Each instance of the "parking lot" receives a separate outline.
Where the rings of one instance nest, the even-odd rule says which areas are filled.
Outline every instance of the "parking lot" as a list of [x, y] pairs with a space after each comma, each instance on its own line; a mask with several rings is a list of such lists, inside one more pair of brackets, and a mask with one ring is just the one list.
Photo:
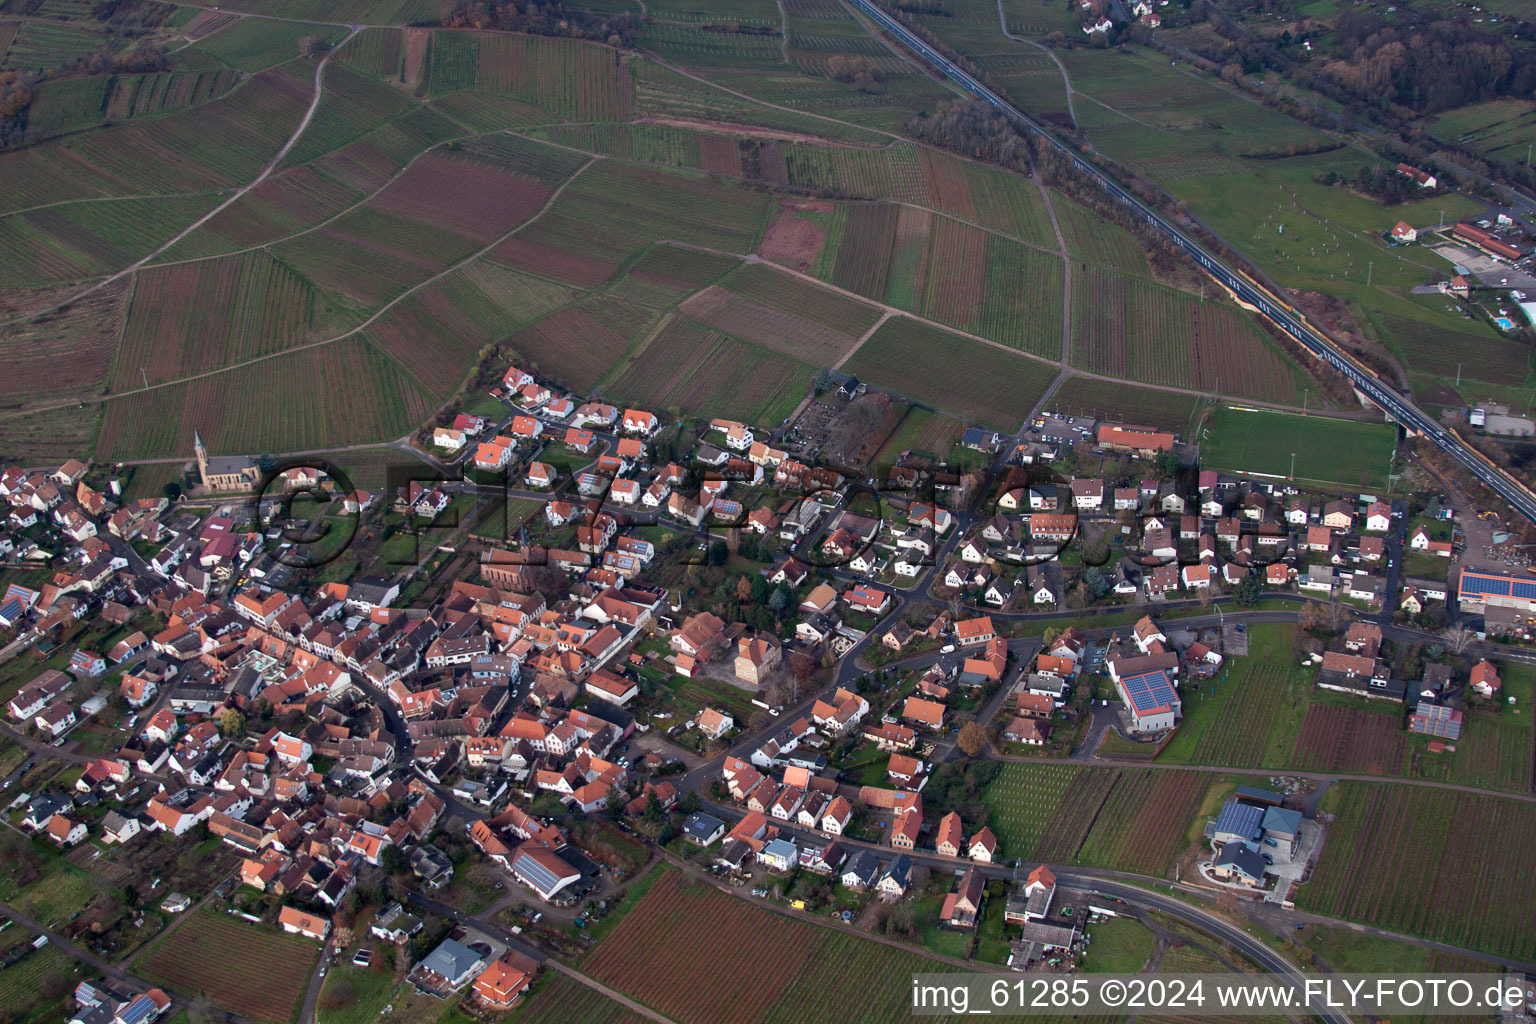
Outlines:
[[1060, 444], [1065, 443], [1074, 444], [1091, 438], [1095, 420], [1089, 417], [1064, 416], [1045, 414], [1034, 422], [1025, 434], [1025, 440]]

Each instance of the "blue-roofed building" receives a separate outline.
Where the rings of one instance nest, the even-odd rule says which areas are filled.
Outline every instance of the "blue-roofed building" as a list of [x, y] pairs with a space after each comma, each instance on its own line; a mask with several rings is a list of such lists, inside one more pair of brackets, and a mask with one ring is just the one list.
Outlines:
[[840, 878], [841, 884], [855, 892], [862, 892], [875, 883], [880, 873], [880, 862], [870, 850], [858, 850], [844, 868]]
[[683, 822], [682, 830], [685, 838], [697, 845], [707, 847], [719, 839], [724, 833], [724, 821], [702, 812], [694, 812]]
[[40, 592], [12, 582], [5, 590], [2, 600], [7, 603], [15, 601], [25, 610], [35, 604], [40, 596]]
[[13, 598], [0, 605], [0, 626], [9, 628], [17, 624], [25, 613], [23, 607], [20, 602]]
[[757, 860], [770, 870], [782, 872], [789, 871], [798, 864], [798, 851], [793, 843], [782, 839], [774, 839], [767, 842], [757, 854]]
[[408, 978], [417, 989], [428, 994], [443, 997], [467, 984], [486, 963], [480, 953], [452, 939], [446, 939], [413, 968]]
[[1236, 787], [1235, 794], [1237, 798], [1255, 804], [1279, 806], [1283, 801], [1283, 794], [1246, 785], [1240, 785]]
[[126, 1004], [118, 1009], [114, 1017], [115, 1024], [145, 1024], [155, 1016], [158, 1008], [148, 996], [140, 994]]
[[1129, 713], [1132, 730], [1138, 732], [1155, 732], [1173, 728], [1182, 713], [1182, 705], [1171, 677], [1164, 668], [1115, 677], [1115, 686]]
[[1303, 817], [1301, 811], [1275, 806], [1271, 806], [1264, 809], [1261, 825], [1264, 843], [1281, 851], [1288, 859], [1294, 852], [1295, 846], [1299, 838]]
[[1262, 823], [1266, 809], [1234, 799], [1229, 799], [1223, 805], [1218, 815], [1212, 839], [1218, 845], [1241, 841], [1257, 842], [1262, 833]]
[[905, 853], [897, 855], [888, 867], [876, 887], [884, 899], [895, 899], [905, 896], [911, 885], [911, 875], [912, 863]]

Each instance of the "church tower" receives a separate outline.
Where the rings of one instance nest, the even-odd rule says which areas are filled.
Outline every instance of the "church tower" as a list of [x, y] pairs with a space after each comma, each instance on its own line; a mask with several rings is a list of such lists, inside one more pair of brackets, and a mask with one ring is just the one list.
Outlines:
[[204, 489], [209, 489], [208, 472], [208, 455], [206, 447], [198, 432], [195, 428], [194, 433], [194, 450], [199, 472], [199, 478]]

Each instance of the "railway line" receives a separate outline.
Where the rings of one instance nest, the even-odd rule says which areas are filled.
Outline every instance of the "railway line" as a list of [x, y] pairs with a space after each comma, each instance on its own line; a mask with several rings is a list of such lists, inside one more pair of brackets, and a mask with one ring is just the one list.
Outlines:
[[1230, 266], [1178, 228], [1011, 103], [979, 81], [870, 0], [847, 0], [851, 5], [964, 90], [989, 105], [1071, 161], [1075, 170], [1099, 186], [1175, 245], [1186, 251], [1197, 264], [1240, 302], [1252, 308], [1318, 358], [1345, 376], [1356, 390], [1406, 430], [1425, 436], [1477, 477], [1526, 519], [1536, 523], [1536, 493], [1463, 441], [1457, 433], [1441, 425], [1310, 324], [1301, 313], [1243, 271]]

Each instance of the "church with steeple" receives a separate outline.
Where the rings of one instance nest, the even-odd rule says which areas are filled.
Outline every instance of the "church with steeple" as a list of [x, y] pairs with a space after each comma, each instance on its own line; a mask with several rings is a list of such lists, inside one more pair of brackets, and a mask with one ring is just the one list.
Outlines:
[[211, 492], [223, 492], [246, 491], [254, 488], [261, 477], [258, 461], [247, 456], [224, 456], [210, 457], [199, 432], [194, 429], [194, 451], [198, 467], [200, 480], [204, 490]]

